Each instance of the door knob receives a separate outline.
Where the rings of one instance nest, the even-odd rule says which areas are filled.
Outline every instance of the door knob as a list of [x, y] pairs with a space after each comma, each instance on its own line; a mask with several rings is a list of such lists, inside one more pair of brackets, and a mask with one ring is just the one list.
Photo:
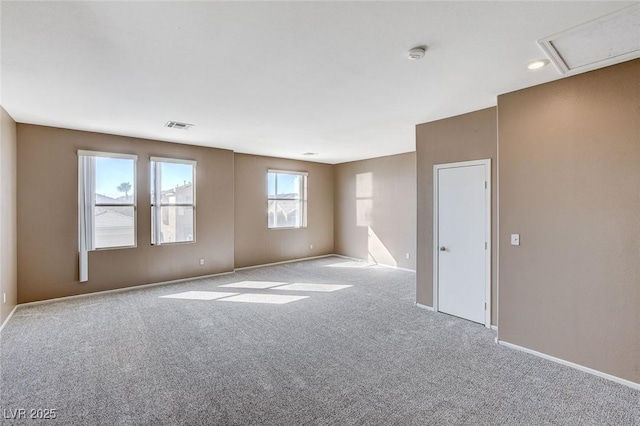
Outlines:
[[442, 246], [440, 247], [440, 251], [444, 252], [445, 250], [446, 252], [446, 247]]

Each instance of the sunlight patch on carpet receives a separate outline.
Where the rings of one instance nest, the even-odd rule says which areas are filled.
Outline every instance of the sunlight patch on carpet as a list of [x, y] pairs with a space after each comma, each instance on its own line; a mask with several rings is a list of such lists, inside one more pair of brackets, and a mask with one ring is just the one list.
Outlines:
[[273, 290], [302, 291], [313, 292], [332, 292], [340, 290], [347, 288], [352, 287], [352, 285], [344, 285], [326, 284], [304, 283], [293, 283], [289, 284], [283, 285], [270, 289]]
[[308, 298], [308, 296], [279, 295], [268, 294], [242, 294], [234, 296], [225, 298], [219, 301], [232, 302], [252, 303], [269, 304], [284, 304], [297, 301]]
[[188, 291], [179, 293], [162, 296], [159, 297], [164, 298], [181, 299], [196, 300], [214, 300], [231, 296], [237, 295], [238, 293], [221, 292], [199, 291]]
[[218, 287], [232, 288], [255, 289], [265, 289], [286, 284], [288, 283], [286, 282], [259, 281], [243, 281], [222, 285]]
[[364, 262], [352, 261], [349, 261], [345, 262], [341, 262], [325, 265], [324, 264], [325, 267], [344, 268], [362, 268], [373, 267], [378, 266], [372, 263]]

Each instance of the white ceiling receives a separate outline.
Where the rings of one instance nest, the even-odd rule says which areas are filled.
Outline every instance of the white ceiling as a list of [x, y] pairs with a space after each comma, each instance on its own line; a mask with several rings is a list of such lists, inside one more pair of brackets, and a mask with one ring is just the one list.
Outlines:
[[[525, 69], [528, 61], [545, 57], [537, 40], [638, 2], [180, 2], [1, 2], [1, 83], [0, 102], [16, 121], [230, 149], [240, 152], [334, 163], [412, 151], [415, 147], [414, 125], [495, 105], [497, 95], [562, 77], [552, 65], [534, 72]], [[408, 61], [407, 50], [422, 43], [430, 47], [421, 61]], [[188, 132], [162, 127], [169, 119], [196, 124]], [[304, 157], [304, 152], [318, 152], [316, 157]]]

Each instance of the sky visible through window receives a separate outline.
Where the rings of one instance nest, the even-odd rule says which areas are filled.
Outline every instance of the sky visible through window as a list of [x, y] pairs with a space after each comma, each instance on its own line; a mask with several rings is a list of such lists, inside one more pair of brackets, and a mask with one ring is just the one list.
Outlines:
[[[118, 158], [96, 157], [96, 193], [116, 199], [126, 195], [117, 189], [120, 184], [127, 182], [133, 185], [134, 181], [133, 173], [134, 169], [134, 160]], [[170, 189], [188, 182], [192, 182], [191, 165], [175, 163], [162, 163], [162, 182], [163, 190]], [[135, 187], [129, 191], [128, 195], [135, 195]]]
[[95, 190], [97, 194], [105, 195], [115, 199], [125, 196], [125, 193], [118, 191], [118, 186], [126, 181], [133, 186], [127, 195], [132, 195], [136, 192], [134, 187], [133, 189], [134, 179], [133, 175], [134, 171], [134, 160], [131, 159], [96, 157], [96, 186]]
[[[299, 182], [301, 177], [300, 175], [293, 174], [289, 174], [277, 173], [278, 185], [278, 191], [280, 195], [298, 193], [300, 186]], [[275, 173], [268, 173], [268, 192], [269, 196], [275, 196]]]
[[162, 163], [161, 166], [162, 177], [161, 182], [162, 187], [161, 190], [163, 191], [175, 188], [177, 186], [181, 186], [187, 183], [192, 183], [192, 173], [193, 167], [191, 164], [177, 163]]

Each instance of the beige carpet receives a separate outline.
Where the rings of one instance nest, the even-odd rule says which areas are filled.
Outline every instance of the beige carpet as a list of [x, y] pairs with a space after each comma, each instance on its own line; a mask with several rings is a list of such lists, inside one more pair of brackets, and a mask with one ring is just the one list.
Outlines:
[[[327, 424], [468, 425], [640, 425], [640, 392], [494, 343], [494, 333], [482, 326], [442, 314], [437, 314], [414, 307], [415, 277], [413, 273], [369, 266], [334, 257], [250, 270], [209, 279], [20, 308], [0, 335], [0, 409], [5, 417], [16, 409], [57, 409], [57, 425], [149, 425], [264, 424], [271, 425]], [[3, 424], [54, 424], [46, 421], [14, 421], [2, 418]]]

